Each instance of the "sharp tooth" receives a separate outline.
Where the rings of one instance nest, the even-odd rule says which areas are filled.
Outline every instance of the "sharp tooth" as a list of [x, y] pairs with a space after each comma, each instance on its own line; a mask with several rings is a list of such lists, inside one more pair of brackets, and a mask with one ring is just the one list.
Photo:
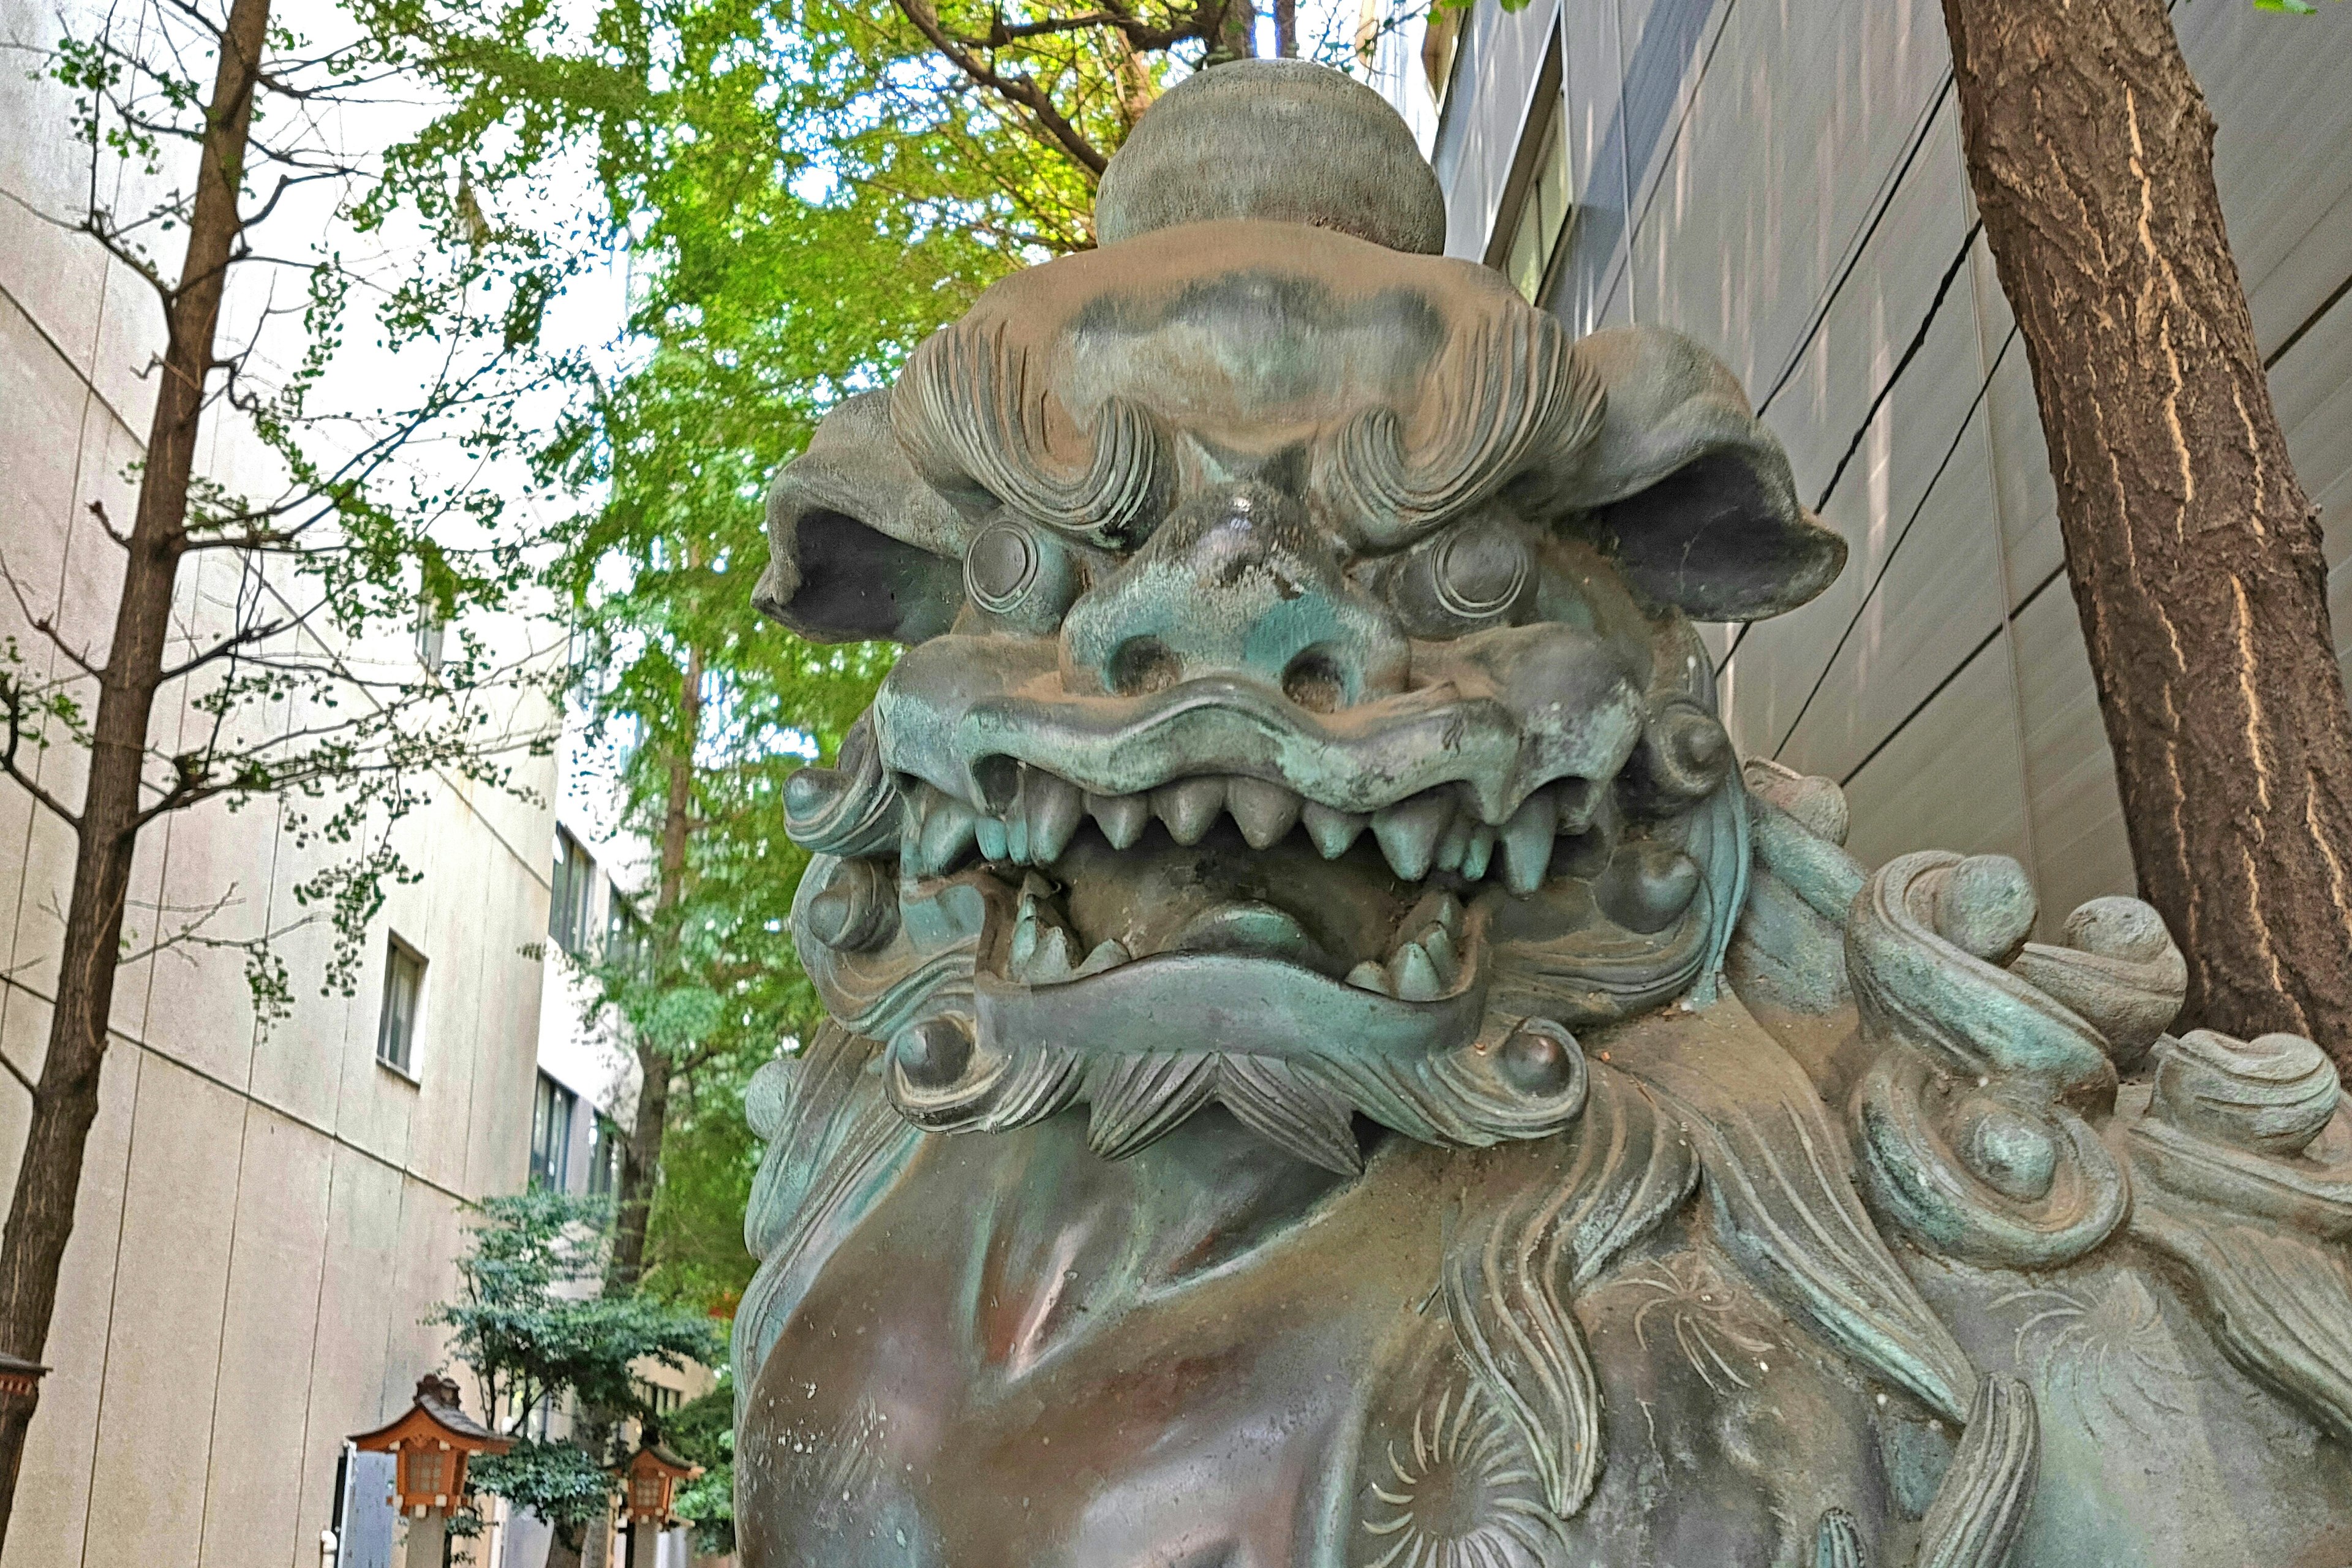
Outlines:
[[1013, 977], [1033, 985], [1061, 983], [1075, 978], [1073, 943], [1067, 932], [1055, 926], [1039, 927], [1030, 952], [1024, 958], [1020, 950], [1020, 933], [1016, 931]]
[[1371, 830], [1393, 871], [1402, 879], [1418, 882], [1429, 873], [1438, 839], [1454, 817], [1454, 804], [1445, 795], [1430, 790], [1373, 815]]
[[[910, 806], [917, 818], [916, 830], [912, 836], [913, 865], [908, 868], [917, 876], [935, 876], [948, 870], [974, 842], [976, 814], [966, 804], [932, 787], [925, 786], [918, 790]], [[902, 856], [908, 847], [902, 841]]]
[[1255, 849], [1266, 849], [1286, 834], [1301, 815], [1302, 804], [1298, 796], [1282, 786], [1252, 778], [1236, 777], [1227, 782], [1226, 806], [1248, 844]]
[[991, 861], [1003, 861], [1008, 856], [1008, 836], [1005, 823], [1000, 818], [983, 816], [977, 818], [975, 825], [976, 840], [982, 858]]
[[1438, 927], [1451, 933], [1458, 932], [1463, 916], [1463, 905], [1453, 893], [1433, 889], [1417, 901], [1396, 929], [1401, 931], [1417, 933], [1426, 927]]
[[1377, 963], [1368, 960], [1355, 966], [1346, 977], [1349, 985], [1384, 995], [1395, 995], [1392, 983], [1386, 970]]
[[1333, 859], [1345, 853], [1365, 829], [1369, 819], [1361, 815], [1339, 811], [1308, 801], [1302, 808], [1301, 822], [1324, 859]]
[[1457, 813], [1439, 838], [1432, 861], [1435, 869], [1451, 872], [1458, 871], [1464, 865], [1475, 820], [1465, 813]]
[[1531, 795], [1501, 831], [1500, 838], [1506, 883], [1512, 893], [1523, 897], [1532, 894], [1542, 883], [1551, 856], [1558, 809], [1549, 789]]
[[1570, 778], [1559, 781], [1544, 792], [1554, 796], [1558, 810], [1557, 834], [1566, 836], [1580, 835], [1589, 828], [1601, 796], [1599, 787], [1591, 780]]
[[1130, 795], [1107, 796], [1089, 794], [1085, 798], [1087, 806], [1108, 840], [1115, 849], [1126, 850], [1139, 839], [1150, 817], [1150, 800], [1146, 795]]
[[1474, 828], [1461, 867], [1461, 875], [1467, 880], [1475, 881], [1486, 879], [1496, 841], [1496, 828], [1482, 824]]
[[1024, 879], [1010, 943], [1008, 970], [1013, 978], [1034, 984], [1070, 977], [1075, 959], [1074, 944], [1049, 900], [1055, 890], [1052, 882], [1034, 875]]
[[1166, 826], [1171, 837], [1181, 846], [1197, 844], [1213, 825], [1226, 798], [1227, 781], [1219, 775], [1181, 780], [1151, 792], [1152, 808]]
[[1023, 807], [1027, 823], [1030, 855], [1034, 862], [1043, 866], [1060, 858], [1084, 815], [1084, 799], [1076, 786], [1053, 774], [1032, 769], [1025, 771]]
[[1130, 961], [1130, 954], [1122, 943], [1115, 940], [1106, 940], [1096, 947], [1076, 969], [1074, 978], [1083, 978], [1117, 967]]
[[1432, 926], [1424, 930], [1417, 940], [1420, 947], [1425, 951], [1442, 983], [1451, 984], [1458, 971], [1458, 959], [1452, 939], [1442, 926]]
[[1396, 952], [1389, 966], [1396, 997], [1408, 1001], [1433, 1001], [1444, 993], [1444, 984], [1429, 952], [1418, 942], [1408, 942]]
[[1038, 914], [1038, 906], [1034, 900], [1024, 897], [1019, 906], [1009, 947], [1009, 970], [1016, 979], [1024, 975], [1036, 952], [1044, 929]]

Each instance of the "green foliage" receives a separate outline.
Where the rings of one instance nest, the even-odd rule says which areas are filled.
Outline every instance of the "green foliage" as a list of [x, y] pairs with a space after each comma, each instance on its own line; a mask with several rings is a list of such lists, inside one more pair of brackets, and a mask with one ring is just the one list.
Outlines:
[[[544, 549], [520, 505], [534, 489], [516, 445], [588, 372], [583, 354], [541, 343], [542, 306], [596, 258], [575, 223], [474, 232], [447, 221], [463, 163], [382, 153], [369, 128], [419, 117], [404, 104], [446, 86], [447, 70], [400, 16], [358, 10], [359, 32], [332, 13], [319, 18], [339, 37], [319, 44], [280, 26], [268, 29], [247, 144], [232, 152], [241, 195], [225, 236], [230, 323], [268, 301], [251, 337], [209, 344], [204, 448], [264, 454], [235, 464], [249, 489], [134, 462], [128, 469], [189, 576], [205, 562], [207, 590], [191, 603], [184, 580], [158, 668], [106, 672], [116, 683], [184, 689], [187, 718], [173, 746], [150, 749], [135, 829], [215, 800], [231, 812], [267, 800], [313, 869], [292, 887], [293, 916], [274, 927], [222, 918], [243, 903], [231, 882], [193, 905], [135, 908], [117, 962], [167, 949], [239, 953], [261, 1024], [286, 1016], [293, 984], [278, 946], [295, 927], [324, 922], [334, 935], [321, 991], [351, 995], [388, 889], [415, 876], [394, 847], [394, 826], [425, 799], [432, 775], [528, 796], [514, 763], [550, 746], [557, 665], [488, 624], [539, 605]], [[38, 72], [71, 95], [68, 126], [89, 165], [86, 206], [43, 216], [112, 256], [168, 315], [201, 280], [177, 276], [194, 212], [194, 150], [218, 119], [209, 102], [228, 5], [142, 1], [70, 16]], [[95, 652], [45, 619], [46, 657], [0, 659], [6, 773], [62, 819], [76, 814], [16, 763], [26, 747], [92, 744], [86, 705]], [[538, 8], [537, 0], [495, 0], [472, 11], [476, 26], [510, 32]], [[418, 616], [449, 625], [444, 657], [430, 666], [404, 656]], [[131, 546], [100, 503], [88, 508], [119, 548]]]
[[735, 1551], [733, 1519], [734, 1390], [730, 1380], [723, 1376], [715, 1389], [673, 1412], [663, 1424], [664, 1443], [681, 1458], [702, 1468], [705, 1474], [680, 1489], [674, 1500], [675, 1511], [692, 1526], [694, 1550], [699, 1555], [724, 1555]]
[[615, 1486], [604, 1457], [571, 1439], [534, 1436], [551, 1413], [587, 1406], [644, 1421], [654, 1415], [633, 1370], [647, 1359], [673, 1368], [719, 1360], [724, 1349], [709, 1319], [638, 1294], [601, 1294], [604, 1205], [569, 1194], [538, 1190], [482, 1202], [471, 1228], [473, 1247], [458, 1264], [463, 1293], [427, 1320], [451, 1329], [451, 1352], [473, 1373], [494, 1422], [519, 1438], [508, 1456], [477, 1460], [470, 1471], [479, 1490], [530, 1510], [571, 1535], [600, 1517]]
[[[468, 1464], [468, 1478], [478, 1493], [500, 1497], [518, 1509], [524, 1509], [568, 1534], [583, 1531], [603, 1517], [618, 1483], [600, 1459], [569, 1440], [547, 1440], [526, 1436], [518, 1438], [507, 1455], [479, 1455]], [[478, 1524], [478, 1515], [452, 1515], [451, 1534], [478, 1534], [478, 1530], [460, 1526]]]

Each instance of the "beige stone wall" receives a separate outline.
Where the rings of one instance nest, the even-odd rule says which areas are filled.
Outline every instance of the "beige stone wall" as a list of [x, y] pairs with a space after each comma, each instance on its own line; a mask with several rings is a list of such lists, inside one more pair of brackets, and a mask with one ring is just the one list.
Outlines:
[[[1853, 805], [1853, 849], [1871, 862], [1924, 846], [2015, 855], [2035, 878], [2048, 926], [2084, 899], [2134, 886], [2112, 767], [2063, 564], [2054, 500], [2024, 353], [1981, 237], [1976, 242], [1937, 0], [1538, 0], [1516, 14], [1477, 6], [1433, 156], [1448, 192], [1451, 253], [1477, 258], [1510, 210], [1512, 176], [1548, 48], [1557, 47], [1576, 216], [1549, 304], [1575, 328], [1651, 321], [1693, 332], [1734, 367], [1790, 451], [1801, 493], [1810, 504], [1854, 452], [1822, 512], [1852, 546], [1843, 578], [1811, 605], [1749, 630], [1723, 668], [1724, 713], [1741, 751], [1840, 781]], [[2216, 178], [2285, 435], [2305, 489], [2324, 510], [2338, 656], [2352, 658], [2352, 5], [2298, 19], [2226, 0], [2174, 7], [2184, 50], [2218, 120]], [[1907, 371], [1895, 373], [1924, 321], [1927, 331]]]
[[[453, 1289], [461, 1201], [523, 1184], [543, 966], [523, 950], [545, 938], [551, 817], [546, 809], [446, 781], [400, 830], [422, 882], [393, 890], [384, 923], [430, 960], [415, 1082], [375, 1063], [383, 934], [353, 998], [317, 994], [329, 934], [299, 931], [286, 947], [299, 994], [294, 1017], [260, 1032], [235, 955], [166, 953], [126, 967], [117, 989], [115, 1030], [47, 1362], [53, 1364], [20, 1485], [4, 1568], [315, 1566], [343, 1435], [388, 1420], [441, 1351], [422, 1316]], [[83, 510], [93, 498], [129, 516], [124, 465], [136, 457], [151, 398], [139, 373], [158, 343], [159, 316], [141, 284], [90, 247], [0, 199], [0, 549], [36, 609], [103, 645], [112, 551]], [[66, 832], [0, 782], [0, 1049], [18, 1069], [38, 1073], [71, 849]], [[134, 899], [183, 905], [239, 889], [225, 922], [242, 931], [289, 919], [289, 889], [309, 867], [271, 807], [230, 814], [215, 805], [175, 819], [142, 840]], [[87, 189], [87, 153], [65, 133], [63, 94], [25, 79], [26, 56], [11, 51], [0, 74], [0, 190], [65, 210]], [[56, 26], [43, 0], [0, 0], [0, 41], [40, 44]], [[0, 1177], [12, 1181], [26, 1110], [20, 1087], [0, 1078]], [[191, 572], [182, 611], [201, 626], [232, 564], [208, 559]], [[65, 748], [41, 757], [42, 776], [73, 794], [78, 759]], [[234, 479], [253, 459], [232, 443], [211, 444], [206, 468]], [[0, 634], [37, 647], [12, 595], [0, 591]], [[543, 796], [552, 798], [552, 761], [527, 764]], [[157, 723], [165, 737], [187, 719], [177, 695]]]

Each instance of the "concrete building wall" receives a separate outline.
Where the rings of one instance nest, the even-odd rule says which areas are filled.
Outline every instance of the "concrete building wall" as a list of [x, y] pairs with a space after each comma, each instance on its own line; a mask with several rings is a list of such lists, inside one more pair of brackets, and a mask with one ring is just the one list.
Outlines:
[[[1853, 804], [1852, 847], [1867, 861], [1925, 846], [2013, 854], [2033, 873], [2048, 926], [2085, 898], [2134, 886], [2112, 768], [2063, 568], [2051, 482], [2027, 366], [1966, 189], [1946, 34], [1936, 0], [1539, 0], [1516, 15], [1482, 3], [1471, 14], [1432, 153], [1448, 195], [1451, 253], [1481, 260], [1509, 204], [1548, 51], [1555, 49], [1575, 215], [1543, 298], [1574, 329], [1652, 321], [1694, 333], [1732, 365], [1790, 452], [1801, 492], [1852, 547], [1843, 579], [1811, 606], [1746, 630], [1717, 630], [1727, 720], [1742, 751], [1841, 781]], [[2352, 644], [2352, 6], [2299, 19], [2255, 10], [2249, 0], [2178, 5], [2174, 23], [2219, 123], [2216, 177], [2287, 437], [2304, 484], [2325, 511], [2339, 657]]]
[[[443, 779], [398, 833], [421, 881], [392, 889], [353, 996], [318, 994], [331, 937], [322, 927], [297, 931], [283, 947], [296, 992], [293, 1017], [259, 1029], [236, 953], [171, 952], [126, 965], [47, 1362], [54, 1366], [33, 1428], [5, 1558], [5, 1568], [316, 1565], [345, 1434], [380, 1425], [407, 1404], [415, 1377], [443, 1362], [441, 1334], [421, 1320], [455, 1289], [463, 1202], [523, 1185], [540, 1017], [552, 817], [547, 806]], [[140, 374], [160, 345], [160, 317], [142, 284], [85, 241], [37, 220], [19, 202], [67, 212], [88, 190], [87, 153], [68, 134], [64, 90], [26, 79], [26, 56], [13, 52], [0, 80], [0, 188], [19, 200], [0, 200], [0, 550], [32, 608], [102, 648], [112, 601], [113, 552], [85, 509], [94, 499], [125, 520], [152, 389]], [[273, 805], [230, 813], [216, 805], [169, 819], [142, 837], [131, 925], [153, 931], [156, 906], [201, 904], [237, 889], [218, 929], [238, 933], [288, 924], [294, 884], [317, 864]], [[69, 836], [12, 784], [0, 783], [0, 1052], [24, 1074], [39, 1072], [70, 863]], [[374, 1058], [387, 931], [428, 958], [414, 1076], [386, 1068]], [[235, 563], [208, 556], [188, 570], [179, 611], [194, 632], [215, 624]], [[35, 0], [0, 0], [0, 39], [40, 46], [55, 35], [54, 9]], [[0, 1078], [0, 1181], [13, 1183], [26, 1113], [22, 1088]], [[231, 481], [249, 473], [253, 455], [218, 437], [200, 456], [205, 471]], [[12, 595], [0, 593], [0, 633], [55, 667]], [[79, 756], [61, 745], [37, 759], [44, 781], [77, 794]], [[162, 742], [197, 721], [178, 691], [156, 721]], [[523, 780], [552, 797], [553, 762], [523, 763]]]

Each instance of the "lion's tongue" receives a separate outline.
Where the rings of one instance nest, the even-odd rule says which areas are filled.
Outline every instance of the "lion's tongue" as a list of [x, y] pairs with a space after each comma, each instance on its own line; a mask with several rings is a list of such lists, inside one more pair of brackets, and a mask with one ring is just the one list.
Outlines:
[[1224, 952], [1287, 960], [1311, 969], [1336, 973], [1341, 967], [1291, 914], [1267, 902], [1244, 901], [1213, 907], [1192, 918], [1168, 941], [1164, 952]]

